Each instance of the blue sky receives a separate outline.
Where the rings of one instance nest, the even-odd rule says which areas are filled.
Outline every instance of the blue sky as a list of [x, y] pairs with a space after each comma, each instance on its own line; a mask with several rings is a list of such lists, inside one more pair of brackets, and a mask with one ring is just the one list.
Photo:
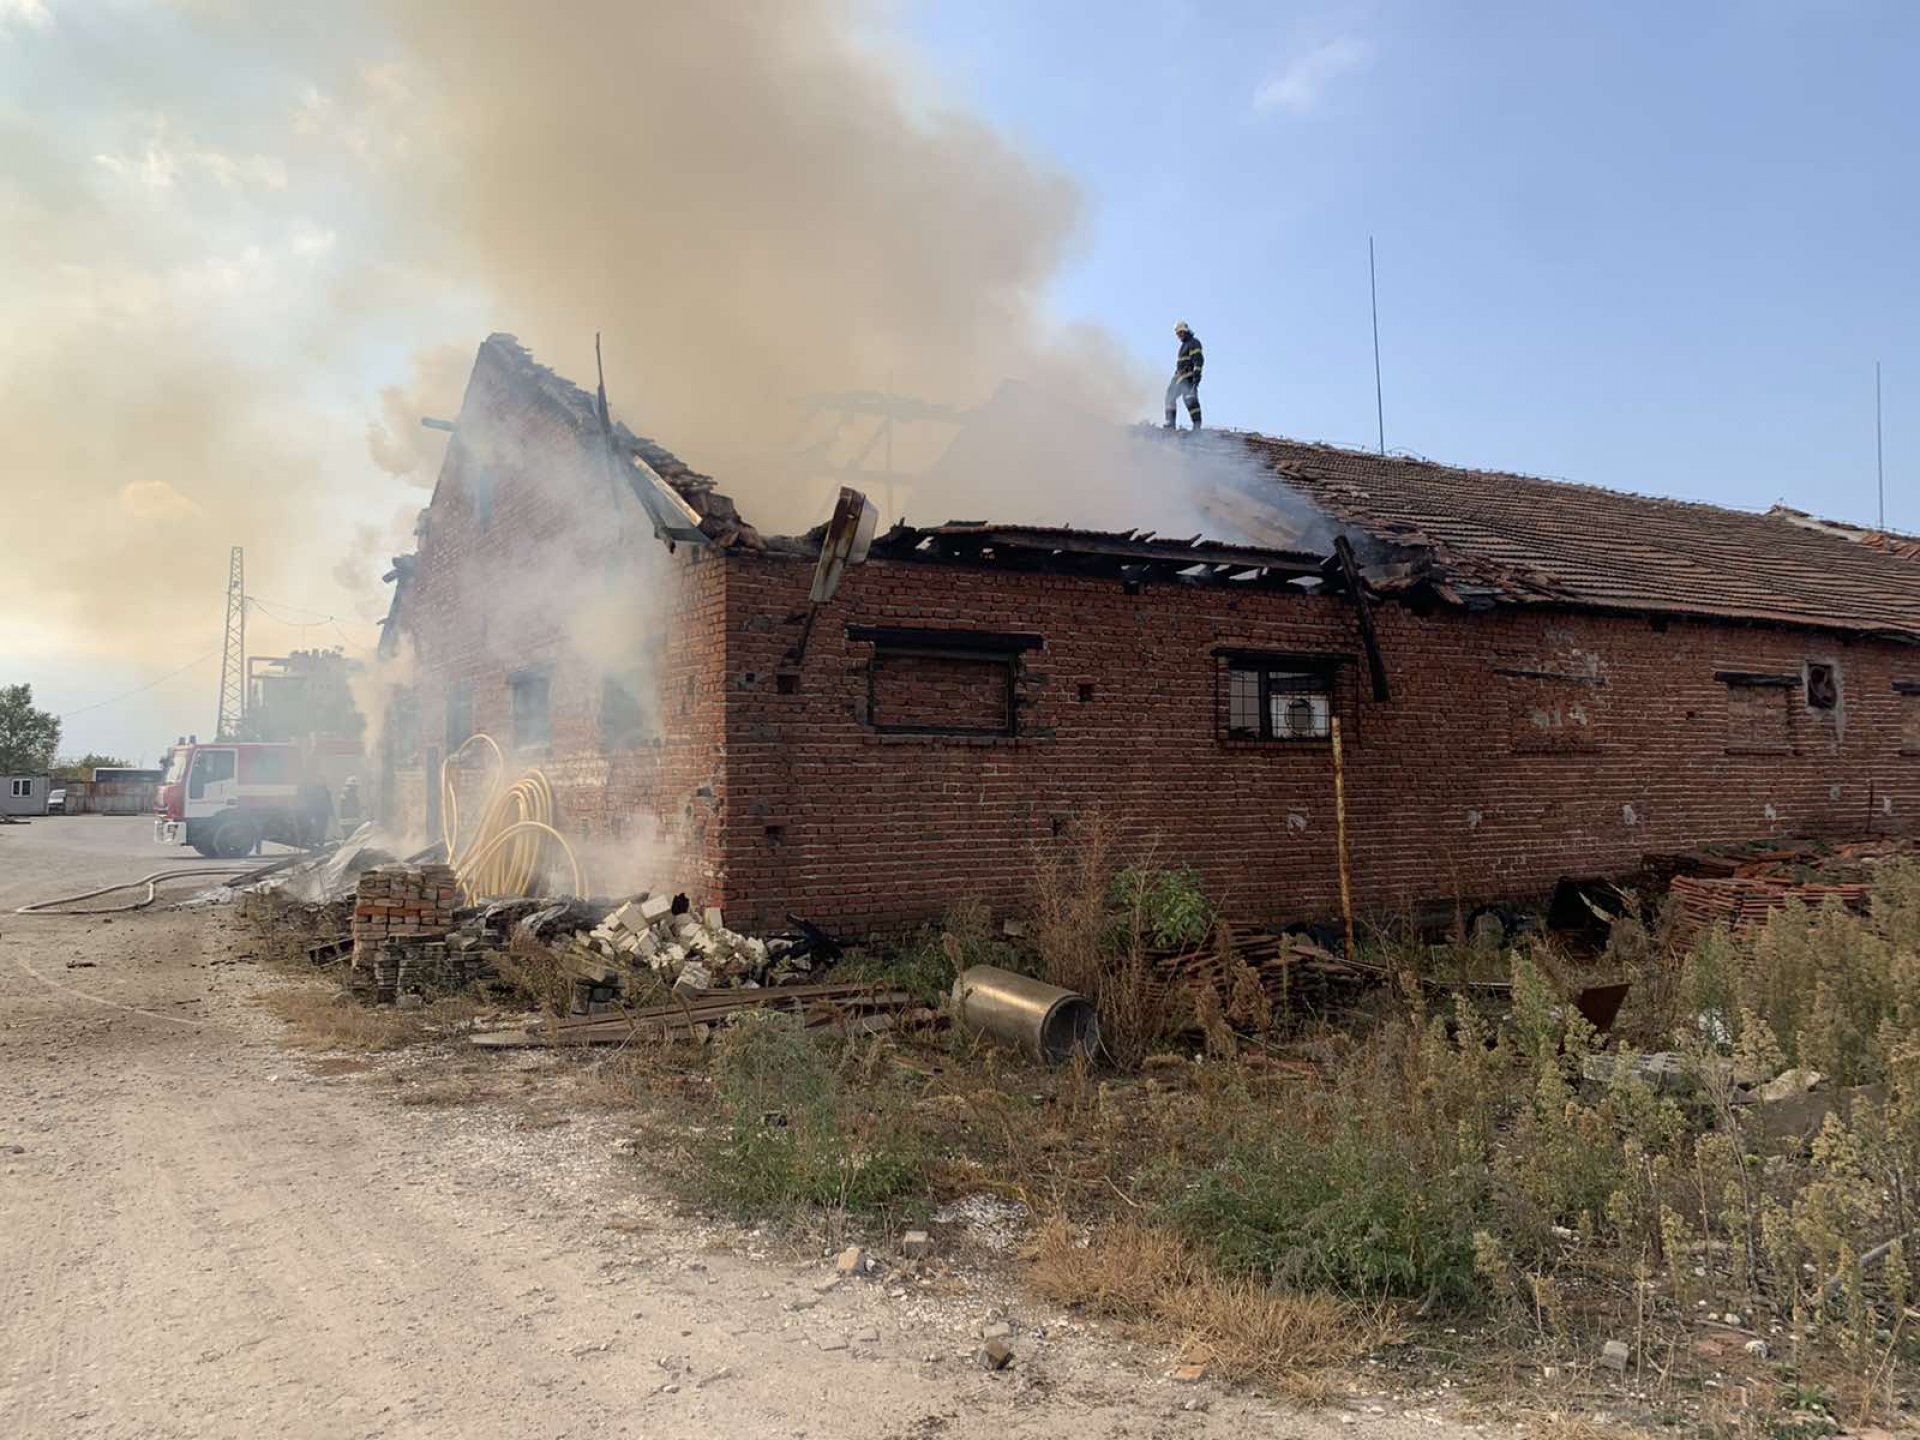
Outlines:
[[1888, 524], [1917, 530], [1913, 413], [1920, 388], [1919, 107], [1912, 102], [1912, 58], [1920, 52], [1920, 7], [1905, 3], [1263, 4], [1235, 0], [1145, 5], [918, 0], [905, 22], [959, 96], [1075, 177], [1088, 195], [1086, 244], [1057, 289], [1059, 312], [1103, 320], [1158, 366], [1171, 362], [1170, 322], [1187, 318], [1207, 343], [1206, 413], [1221, 424], [1371, 446], [1375, 433], [1366, 239], [1377, 238], [1387, 444], [1436, 458], [1748, 507], [1782, 501], [1855, 521], [1874, 521], [1873, 365], [1884, 362]]

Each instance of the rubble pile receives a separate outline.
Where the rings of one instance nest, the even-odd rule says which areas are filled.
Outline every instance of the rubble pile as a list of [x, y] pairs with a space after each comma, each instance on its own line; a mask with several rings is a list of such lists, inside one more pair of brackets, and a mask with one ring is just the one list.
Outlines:
[[830, 938], [795, 917], [796, 933], [759, 937], [727, 929], [718, 907], [695, 914], [686, 896], [644, 895], [622, 902], [528, 897], [457, 909], [455, 874], [446, 864], [386, 864], [359, 875], [345, 934], [309, 948], [310, 958], [320, 964], [351, 947], [351, 988], [374, 1002], [392, 1002], [401, 996], [461, 988], [498, 973], [500, 956], [535, 950], [557, 959], [571, 988], [571, 1013], [592, 1014], [668, 988], [682, 1000], [710, 992], [807, 985], [840, 951]]
[[803, 983], [813, 977], [813, 950], [803, 937], [758, 938], [728, 930], [718, 907], [707, 907], [699, 919], [669, 896], [636, 898], [617, 907], [590, 930], [574, 932], [573, 944], [601, 957], [649, 969], [679, 994], [702, 993], [709, 990]]

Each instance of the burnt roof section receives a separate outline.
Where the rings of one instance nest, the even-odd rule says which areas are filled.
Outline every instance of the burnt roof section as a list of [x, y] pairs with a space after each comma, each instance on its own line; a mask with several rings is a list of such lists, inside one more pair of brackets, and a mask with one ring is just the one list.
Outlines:
[[1630, 494], [1597, 487], [1247, 434], [1220, 434], [1206, 443], [1243, 445], [1281, 482], [1336, 519], [1387, 543], [1426, 551], [1422, 581], [1450, 599], [1470, 605], [1544, 603], [1644, 613], [1670, 613], [1920, 638], [1920, 573], [1901, 537], [1846, 535], [1844, 527], [1807, 525], [1782, 516]]
[[[651, 468], [700, 515], [700, 529], [717, 548], [758, 550], [766, 547], [758, 530], [741, 518], [733, 500], [717, 489], [713, 478], [695, 470], [657, 442], [635, 434], [617, 419], [613, 426], [616, 445]], [[498, 332], [483, 342], [476, 365], [492, 360], [508, 371], [514, 380], [565, 413], [584, 443], [599, 444], [600, 425], [594, 396], [536, 360], [514, 335]], [[638, 493], [645, 480], [637, 468], [628, 479]]]
[[1099, 531], [953, 521], [933, 527], [915, 527], [901, 522], [872, 542], [871, 557], [893, 560], [950, 563], [990, 568], [1086, 575], [1118, 575], [1129, 579], [1199, 583], [1285, 584], [1322, 575], [1328, 557], [1312, 552], [1210, 542], [1197, 536], [1180, 539], [1161, 537], [1149, 531]]

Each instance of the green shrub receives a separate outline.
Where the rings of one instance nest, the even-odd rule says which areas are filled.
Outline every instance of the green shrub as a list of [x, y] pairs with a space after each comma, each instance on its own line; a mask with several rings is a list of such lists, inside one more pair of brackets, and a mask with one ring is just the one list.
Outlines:
[[1346, 1124], [1324, 1139], [1284, 1131], [1262, 1147], [1237, 1149], [1201, 1175], [1167, 1205], [1167, 1218], [1184, 1236], [1207, 1251], [1223, 1269], [1294, 1287], [1334, 1289], [1353, 1297], [1434, 1297], [1450, 1303], [1468, 1302], [1477, 1294], [1471, 1214], [1443, 1178], [1424, 1175], [1407, 1150]]
[[1201, 888], [1198, 873], [1188, 866], [1166, 869], [1130, 865], [1115, 872], [1110, 887], [1111, 907], [1115, 913], [1113, 924], [1130, 933], [1139, 933], [1161, 949], [1192, 948], [1205, 941], [1215, 924], [1215, 910]]

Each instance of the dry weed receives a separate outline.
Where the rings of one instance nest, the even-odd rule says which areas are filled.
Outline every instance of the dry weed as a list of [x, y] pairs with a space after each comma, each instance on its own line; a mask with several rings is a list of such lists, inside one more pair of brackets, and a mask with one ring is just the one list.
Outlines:
[[1030, 1252], [1032, 1285], [1040, 1295], [1058, 1304], [1114, 1319], [1151, 1337], [1177, 1346], [1188, 1360], [1206, 1364], [1223, 1379], [1255, 1381], [1299, 1399], [1323, 1398], [1335, 1371], [1396, 1337], [1385, 1312], [1363, 1309], [1326, 1293], [1295, 1294], [1220, 1275], [1185, 1242], [1166, 1230], [1136, 1222], [1118, 1222], [1080, 1244], [1064, 1219], [1055, 1215], [1040, 1228]]
[[269, 991], [259, 996], [259, 1005], [288, 1026], [282, 1042], [295, 1048], [336, 1051], [391, 1051], [427, 1041], [449, 1026], [471, 1018], [477, 1007], [472, 999], [456, 995], [413, 1010], [366, 1006], [325, 984], [303, 983]]

